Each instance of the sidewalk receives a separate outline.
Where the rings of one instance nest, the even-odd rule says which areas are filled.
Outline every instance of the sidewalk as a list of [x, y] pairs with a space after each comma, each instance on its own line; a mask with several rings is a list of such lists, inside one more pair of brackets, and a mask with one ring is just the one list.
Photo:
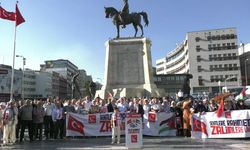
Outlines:
[[[144, 137], [143, 142], [144, 144], [143, 149], [148, 150], [174, 149], [179, 150], [195, 149], [200, 150], [207, 149], [229, 149], [248, 150], [250, 146], [250, 142], [249, 139], [240, 139], [242, 140], [234, 139], [215, 139], [197, 140], [189, 138], [177, 137]], [[41, 141], [29, 142], [18, 143], [12, 146], [0, 147], [3, 149], [13, 149], [38, 150], [36, 149], [43, 150], [69, 150], [67, 149], [76, 150], [93, 150], [91, 149], [100, 150], [116, 149], [118, 150], [127, 149], [125, 145], [125, 137], [121, 137], [121, 144], [117, 144], [111, 145], [111, 137], [100, 137], [94, 138], [90, 137], [92, 138], [74, 139], [52, 140], [45, 141]]]

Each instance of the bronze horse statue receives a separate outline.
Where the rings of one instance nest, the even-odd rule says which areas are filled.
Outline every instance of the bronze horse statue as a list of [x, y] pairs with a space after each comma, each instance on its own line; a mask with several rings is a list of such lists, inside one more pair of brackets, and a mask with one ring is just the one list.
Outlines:
[[[140, 28], [142, 33], [141, 36], [142, 38], [144, 34], [143, 29], [143, 27], [141, 23], [141, 16], [142, 16], [145, 23], [145, 26], [148, 26], [149, 22], [148, 20], [148, 16], [146, 12], [141, 12], [139, 13], [131, 13], [127, 15], [124, 19], [124, 22], [127, 26], [129, 24], [133, 24], [135, 30], [135, 34], [134, 37], [138, 36], [137, 35], [138, 29], [138, 25]], [[113, 20], [114, 25], [116, 25], [117, 29], [117, 38], [121, 37], [120, 36], [120, 25], [123, 25], [119, 16], [120, 14], [121, 13], [114, 8], [112, 7], [104, 7], [105, 9], [106, 18], [112, 18]]]

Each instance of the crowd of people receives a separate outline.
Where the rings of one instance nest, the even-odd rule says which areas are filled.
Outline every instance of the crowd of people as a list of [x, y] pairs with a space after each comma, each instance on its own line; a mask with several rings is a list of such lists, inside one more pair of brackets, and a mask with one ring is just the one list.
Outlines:
[[[25, 129], [28, 128], [29, 141], [39, 140], [58, 139], [62, 139], [66, 137], [66, 116], [69, 112], [87, 115], [85, 114], [101, 113], [114, 112], [114, 108], [118, 109], [120, 113], [134, 113], [142, 115], [149, 112], [166, 112], [168, 113], [173, 112], [176, 117], [177, 136], [190, 136], [190, 126], [189, 124], [190, 120], [187, 116], [188, 114], [197, 113], [213, 112], [217, 110], [220, 105], [213, 99], [209, 100], [205, 98], [202, 100], [196, 100], [191, 97], [178, 99], [175, 99], [168, 97], [156, 98], [128, 98], [122, 97], [118, 99], [111, 97], [107, 99], [102, 99], [98, 97], [92, 100], [88, 97], [80, 99], [62, 100], [58, 98], [54, 99], [48, 97], [46, 101], [38, 100], [10, 101], [6, 104], [3, 102], [0, 103], [0, 110], [1, 130], [3, 137], [3, 144], [10, 145], [19, 142], [23, 142]], [[232, 97], [230, 100], [225, 101], [225, 110], [236, 110], [247, 109], [243, 101], [235, 102]]]

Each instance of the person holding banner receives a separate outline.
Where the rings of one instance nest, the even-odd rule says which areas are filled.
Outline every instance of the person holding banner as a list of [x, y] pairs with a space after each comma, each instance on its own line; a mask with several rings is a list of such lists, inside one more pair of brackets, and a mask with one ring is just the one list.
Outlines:
[[193, 109], [191, 112], [190, 105], [192, 103], [192, 99], [190, 98], [187, 100], [183, 101], [183, 125], [184, 136], [187, 137], [191, 137], [191, 118], [193, 113], [194, 113]]
[[120, 142], [120, 130], [122, 126], [122, 123], [119, 110], [118, 107], [115, 106], [114, 109], [114, 113], [112, 115], [111, 120], [112, 136], [112, 143], [110, 144], [114, 144], [116, 139], [115, 139], [117, 135], [117, 144], [121, 143]]

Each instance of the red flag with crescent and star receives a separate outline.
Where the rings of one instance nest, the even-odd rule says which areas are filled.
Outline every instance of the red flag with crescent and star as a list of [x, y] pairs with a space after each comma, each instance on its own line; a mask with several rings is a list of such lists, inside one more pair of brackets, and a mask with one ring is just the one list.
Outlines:
[[148, 121], [151, 122], [156, 122], [156, 114], [154, 113], [148, 113]]
[[86, 134], [84, 132], [84, 124], [83, 123], [79, 121], [75, 118], [73, 116], [69, 115], [68, 122], [68, 130], [74, 131], [82, 134], [82, 135]]
[[16, 5], [16, 26], [17, 26], [23, 23], [24, 21], [25, 23], [25, 20], [20, 12], [17, 4]]
[[206, 127], [206, 124], [203, 122], [193, 117], [193, 131], [196, 131], [204, 133], [207, 137], [208, 135]]
[[12, 21], [15, 21], [16, 19], [16, 14], [13, 12], [9, 12], [5, 10], [5, 9], [0, 6], [0, 18]]
[[9, 12], [5, 10], [5, 9], [0, 6], [0, 18], [5, 19], [11, 21], [16, 21], [16, 26], [17, 26], [23, 23], [24, 21], [25, 23], [25, 20], [20, 12], [17, 3], [16, 5], [16, 12]]

